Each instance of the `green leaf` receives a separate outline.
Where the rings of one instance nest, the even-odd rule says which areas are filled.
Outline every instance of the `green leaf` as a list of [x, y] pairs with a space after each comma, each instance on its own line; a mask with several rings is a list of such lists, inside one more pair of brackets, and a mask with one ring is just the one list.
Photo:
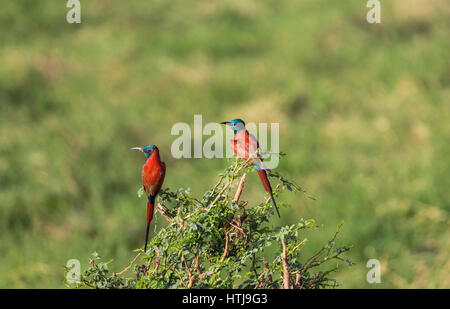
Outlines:
[[140, 187], [138, 191], [137, 192], [138, 198], [141, 198], [145, 193], [145, 191], [143, 187]]

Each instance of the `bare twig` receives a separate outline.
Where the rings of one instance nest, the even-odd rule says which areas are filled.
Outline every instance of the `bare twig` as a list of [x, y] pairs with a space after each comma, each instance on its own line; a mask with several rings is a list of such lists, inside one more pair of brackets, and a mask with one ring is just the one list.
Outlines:
[[246, 173], [243, 173], [243, 174], [239, 182], [238, 186], [234, 199], [233, 198], [233, 203], [238, 203], [244, 186], [246, 181]]
[[177, 228], [181, 229], [185, 227], [185, 225], [184, 220], [180, 217], [181, 207], [179, 207], [177, 213], [177, 218], [180, 218], [179, 227]]
[[131, 267], [142, 253], [143, 252], [139, 252], [133, 260], [132, 260], [128, 266], [121, 271], [117, 273], [115, 273], [115, 275], [119, 275], [119, 276], [121, 275], [129, 269], [131, 268]]
[[[262, 260], [263, 263], [267, 272], [269, 271], [269, 264], [267, 260], [263, 257]], [[272, 275], [269, 274], [268, 276], [268, 280], [271, 285], [273, 281], [272, 279]]]
[[169, 215], [167, 211], [164, 207], [164, 206], [159, 203], [158, 202], [156, 209], [159, 212], [165, 217], [168, 222], [172, 222], [173, 220]]
[[[321, 262], [317, 262], [317, 260], [322, 253], [328, 250], [328, 251], [332, 248], [329, 245], [335, 241], [343, 225], [343, 223], [342, 223], [338, 225], [338, 228], [331, 240], [328, 243], [328, 246], [323, 247], [317, 252], [307, 261], [305, 262], [304, 271], [306, 271], [312, 267], [320, 265]], [[338, 256], [340, 256], [338, 255], [345, 251], [341, 251], [333, 256], [333, 258]], [[349, 247], [344, 250], [347, 251], [352, 247]], [[328, 257], [325, 258], [328, 259]]]
[[199, 260], [199, 256], [197, 254], [194, 261], [194, 267], [197, 271], [199, 275], [200, 281], [202, 281], [205, 275], [202, 270], [200, 266]]
[[184, 262], [187, 274], [188, 274], [189, 281], [187, 287], [189, 290], [194, 285], [195, 279], [195, 275], [192, 274], [187, 262], [187, 261], [183, 253], [182, 255]]
[[318, 272], [310, 282], [311, 283], [309, 283], [307, 288], [310, 289], [314, 283], [319, 277], [320, 275], [321, 277], [321, 272]]
[[296, 274], [296, 276], [294, 286], [296, 288], [300, 288], [301, 277], [302, 277], [300, 272]]
[[157, 271], [160, 265], [161, 260], [161, 256], [160, 251], [158, 247], [155, 247], [155, 250], [157, 254], [157, 262], [155, 266], [155, 270]]
[[240, 232], [240, 233], [245, 234], [244, 230], [240, 227], [235, 224], [231, 221], [232, 222], [229, 222], [230, 225]]
[[283, 289], [290, 289], [290, 271], [287, 260], [287, 253], [286, 244], [284, 239], [281, 240], [282, 248], [282, 252], [281, 257], [283, 265]]
[[147, 276], [148, 274], [148, 269], [146, 265], [144, 264], [143, 264], [139, 266], [138, 267], [136, 275], [136, 279], [138, 280], [140, 279], [142, 275]]
[[229, 233], [225, 231], [225, 247], [224, 252], [222, 256], [220, 261], [223, 262], [224, 262], [229, 253], [229, 246], [230, 238]]

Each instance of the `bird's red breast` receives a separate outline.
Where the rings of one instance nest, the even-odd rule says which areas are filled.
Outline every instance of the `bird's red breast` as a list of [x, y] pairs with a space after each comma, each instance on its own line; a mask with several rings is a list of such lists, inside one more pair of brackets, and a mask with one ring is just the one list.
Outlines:
[[153, 196], [157, 194], [161, 187], [163, 183], [165, 175], [165, 163], [161, 162], [158, 149], [155, 149], [151, 155], [147, 160], [142, 169], [142, 176], [143, 186], [147, 196]]
[[256, 156], [257, 149], [259, 148], [258, 142], [255, 136], [254, 136], [244, 129], [235, 134], [234, 140], [230, 140], [230, 145], [233, 150], [235, 154], [237, 154], [240, 159], [247, 160], [251, 156]]

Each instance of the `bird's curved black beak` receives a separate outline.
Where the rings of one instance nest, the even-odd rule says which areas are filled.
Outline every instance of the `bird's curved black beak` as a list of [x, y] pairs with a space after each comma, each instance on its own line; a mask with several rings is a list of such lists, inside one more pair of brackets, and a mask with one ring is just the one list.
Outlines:
[[231, 125], [231, 122], [225, 121], [226, 122], [222, 122], [219, 124], [230, 125]]
[[137, 150], [143, 152], [143, 151], [142, 147], [134, 147], [129, 150]]

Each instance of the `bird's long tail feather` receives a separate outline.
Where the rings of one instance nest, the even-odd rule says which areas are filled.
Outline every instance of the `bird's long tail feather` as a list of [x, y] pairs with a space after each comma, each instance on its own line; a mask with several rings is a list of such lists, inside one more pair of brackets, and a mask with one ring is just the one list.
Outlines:
[[147, 206], [147, 225], [146, 230], [145, 243], [144, 252], [148, 251], [147, 250], [147, 246], [149, 230], [150, 223], [153, 217], [154, 207], [154, 201], [156, 199], [152, 196], [151, 195], [148, 199]]
[[276, 210], [279, 217], [280, 217], [280, 214], [274, 198], [272, 193], [272, 189], [265, 170], [260, 169], [256, 168], [257, 172], [263, 184], [265, 189], [269, 194]]
[[272, 193], [269, 193], [272, 201], [274, 205], [277, 212], [279, 218], [281, 217], [276, 203]]

